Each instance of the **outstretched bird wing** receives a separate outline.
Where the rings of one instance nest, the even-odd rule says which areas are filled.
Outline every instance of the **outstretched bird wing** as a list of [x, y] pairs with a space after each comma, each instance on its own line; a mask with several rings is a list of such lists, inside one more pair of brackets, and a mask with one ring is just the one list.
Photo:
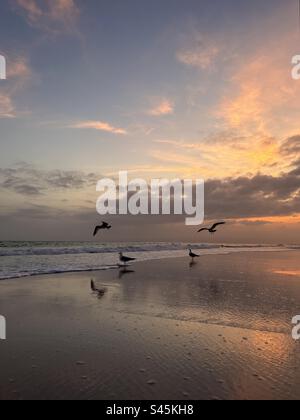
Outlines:
[[203, 229], [198, 230], [198, 233], [205, 231], [206, 231], [210, 230], [206, 228], [201, 228]]
[[112, 226], [105, 222], [102, 222], [102, 225], [100, 225], [96, 226], [94, 231], [93, 236], [96, 236], [99, 231], [100, 230], [111, 229]]
[[215, 223], [212, 227], [211, 229], [213, 230], [217, 227], [221, 225], [223, 225], [227, 223], [225, 222], [218, 222], [220, 223]]
[[94, 230], [93, 236], [95, 237], [100, 229], [100, 226], [96, 226]]

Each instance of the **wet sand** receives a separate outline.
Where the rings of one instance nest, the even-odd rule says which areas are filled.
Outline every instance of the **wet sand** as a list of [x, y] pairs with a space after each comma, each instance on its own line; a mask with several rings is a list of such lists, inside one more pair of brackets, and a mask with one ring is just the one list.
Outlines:
[[[227, 255], [213, 255], [200, 258], [195, 265], [191, 265], [188, 258], [137, 263], [127, 271], [117, 270], [35, 277], [0, 282], [0, 313], [7, 318], [7, 341], [0, 341], [0, 399], [192, 399], [300, 399], [300, 342], [293, 341], [291, 334], [291, 318], [300, 313], [300, 253], [296, 251], [275, 253], [246, 253]], [[89, 290], [92, 278], [97, 288], [104, 290], [100, 295]]]

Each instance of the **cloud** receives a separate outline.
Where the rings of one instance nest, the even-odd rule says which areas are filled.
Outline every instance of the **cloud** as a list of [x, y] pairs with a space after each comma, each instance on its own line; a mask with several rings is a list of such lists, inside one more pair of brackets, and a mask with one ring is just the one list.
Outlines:
[[[15, 192], [25, 196], [36, 196], [41, 194], [41, 193], [40, 189], [34, 186], [15, 182], [15, 185], [12, 185], [13, 188]], [[8, 182], [6, 186], [4, 182], [3, 187], [5, 188], [9, 188]]]
[[36, 21], [37, 19], [41, 17], [43, 13], [42, 11], [36, 2], [36, 0], [16, 0], [17, 5], [24, 10], [27, 14], [28, 19], [32, 22]]
[[271, 222], [267, 220], [254, 220], [248, 219], [250, 220], [237, 220], [236, 222], [232, 222], [232, 224], [234, 223], [243, 225], [251, 227], [260, 227], [271, 224]]
[[60, 21], [64, 23], [73, 23], [77, 18], [79, 14], [79, 10], [77, 6], [76, 5], [74, 0], [50, 0], [49, 2], [48, 0], [49, 6], [49, 15], [53, 20]]
[[163, 152], [159, 149], [155, 150], [152, 150], [149, 155], [159, 161], [173, 164], [182, 165], [182, 167], [186, 169], [189, 167], [194, 167], [198, 163], [199, 165], [199, 159], [196, 157], [189, 155], [176, 152], [175, 153], [170, 151], [165, 153]]
[[[38, 236], [42, 231], [46, 238], [67, 236], [75, 231], [79, 238], [90, 234], [90, 228], [97, 218], [94, 206], [96, 199], [95, 185], [101, 176], [96, 174], [77, 171], [42, 170], [25, 163], [21, 163], [8, 168], [0, 168], [0, 192], [6, 197], [2, 201], [0, 216], [2, 233], [11, 238], [16, 225], [25, 225], [21, 232], [31, 238], [31, 232]], [[258, 174], [251, 176], [230, 177], [223, 179], [207, 179], [205, 186], [205, 210], [206, 220], [212, 220], [220, 218], [232, 221], [234, 229], [247, 229], [242, 231], [243, 238], [248, 234], [255, 240], [255, 235], [251, 229], [271, 229], [273, 224], [283, 223], [287, 225], [294, 225], [300, 221], [300, 162], [296, 162], [287, 173], [282, 173], [277, 176]], [[113, 223], [119, 225], [121, 230], [130, 226], [130, 233], [132, 240], [141, 239], [141, 235], [158, 240], [169, 238], [175, 230], [169, 228], [174, 224], [179, 227], [172, 241], [184, 237], [189, 240], [185, 235], [184, 217], [178, 216], [152, 217], [144, 216], [143, 218], [126, 216], [122, 217], [116, 216]], [[282, 242], [288, 241], [297, 234], [289, 230], [285, 237], [279, 235]], [[232, 241], [236, 232], [229, 231], [228, 241]], [[264, 230], [261, 234], [255, 241], [264, 240]], [[40, 220], [48, 221], [44, 225], [39, 225]], [[11, 201], [12, 195], [14, 199], [18, 196], [18, 201]], [[120, 233], [116, 232], [115, 241]], [[268, 237], [264, 242], [271, 242]], [[95, 202], [93, 198], [95, 193]]]
[[0, 118], [13, 118], [15, 115], [15, 107], [14, 107], [12, 99], [9, 93], [1, 93], [1, 90], [0, 92]]
[[27, 59], [23, 57], [12, 58], [8, 57], [7, 74], [7, 79], [4, 83], [0, 85], [0, 118], [13, 118], [19, 115], [19, 111], [16, 109], [15, 100], [16, 96], [27, 86], [32, 76], [32, 72], [29, 64]]
[[296, 214], [300, 214], [300, 173], [295, 173], [292, 171], [277, 177], [262, 175], [259, 174], [253, 177], [249, 177], [230, 178], [222, 180], [211, 180], [206, 183], [206, 207], [207, 217], [224, 217], [236, 219], [249, 218], [265, 218], [277, 216], [292, 216]]
[[[206, 219], [222, 218], [235, 220], [239, 222], [253, 222], [257, 225], [281, 220], [296, 221], [300, 218], [300, 163], [288, 172], [275, 176], [258, 174], [250, 177], [244, 176], [227, 178], [222, 180], [214, 179], [207, 179], [205, 186], [205, 197]], [[23, 163], [10, 168], [0, 169], [0, 186], [2, 190], [13, 192], [29, 198], [42, 197], [61, 190], [64, 194], [68, 190], [77, 190], [82, 197], [82, 191], [95, 186], [101, 176], [77, 171], [41, 170]], [[78, 215], [86, 211], [86, 207], [77, 205], [76, 210]], [[89, 198], [89, 204], [93, 204], [88, 194], [83, 200], [83, 204]], [[75, 207], [68, 206], [69, 211], [75, 211]], [[168, 223], [174, 223], [176, 219], [170, 218]], [[57, 210], [64, 211], [58, 205]], [[52, 198], [49, 202], [54, 207]]]
[[213, 136], [195, 141], [161, 140], [155, 141], [160, 145], [159, 149], [150, 151], [150, 155], [161, 162], [181, 164], [183, 167], [183, 173], [179, 172], [181, 176], [192, 176], [221, 178], [231, 176], [238, 176], [246, 173], [250, 175], [254, 175], [259, 171], [269, 174], [279, 172], [286, 167], [286, 159], [281, 160], [280, 144], [276, 139], [262, 135], [242, 136], [235, 132], [221, 132]]
[[300, 135], [296, 136], [293, 136], [289, 138], [284, 142], [283, 143], [281, 147], [281, 153], [285, 156], [291, 157], [294, 159], [300, 157]]
[[[170, 163], [176, 177], [182, 176], [196, 178], [198, 174], [205, 176], [205, 206], [207, 219], [224, 218], [239, 220], [248, 220], [261, 223], [288, 221], [295, 221], [294, 216], [300, 217], [300, 153], [299, 146], [300, 136], [286, 139], [281, 145], [276, 145], [276, 160], [284, 160], [284, 154], [288, 154], [287, 171], [279, 171], [275, 176], [273, 167], [269, 173], [261, 173], [262, 166], [258, 163], [256, 173], [247, 175], [235, 175], [236, 166], [233, 171], [228, 170], [229, 160], [223, 161], [227, 155], [220, 144], [201, 144], [185, 143], [172, 140], [168, 141], [159, 141], [160, 145], [166, 144], [168, 149], [165, 153], [160, 149], [151, 153], [157, 160], [164, 161], [166, 170]], [[266, 149], [264, 153], [268, 154], [267, 151], [269, 147], [273, 149], [274, 143], [272, 139], [263, 139], [260, 147], [252, 151], [253, 157], [261, 147]], [[236, 153], [231, 156], [231, 165], [235, 165], [235, 160], [237, 160], [240, 152], [243, 157], [243, 147], [248, 151], [247, 144], [237, 144]], [[217, 177], [221, 171], [219, 167], [214, 173], [212, 168], [216, 168], [215, 157], [211, 151], [217, 147], [218, 167], [224, 164], [224, 172], [222, 177]], [[242, 174], [248, 169], [246, 160], [241, 159], [240, 168]], [[208, 170], [208, 165], [210, 156], [215, 161], [211, 163], [211, 170]], [[179, 149], [178, 153], [173, 153], [169, 146]], [[234, 149], [231, 143], [228, 150], [232, 154]], [[207, 146], [211, 152], [207, 156], [205, 152]], [[202, 151], [202, 155], [197, 155], [196, 151]], [[192, 154], [185, 153], [188, 148]], [[224, 173], [231, 174], [224, 177]], [[273, 151], [271, 155], [273, 161]], [[243, 142], [244, 138], [239, 140]]]
[[150, 114], [149, 115], [158, 117], [168, 115], [173, 114], [174, 110], [174, 105], [170, 100], [166, 99], [162, 99], [159, 104], [155, 106], [148, 112]]
[[9, 168], [0, 168], [0, 189], [2, 189], [26, 196], [39, 196], [50, 192], [48, 191], [67, 190], [78, 190], [95, 186], [99, 178], [93, 173], [88, 174], [78, 171], [67, 171], [53, 170], [51, 171], [41, 170], [25, 163], [21, 163]]
[[10, 79], [17, 79], [22, 81], [26, 81], [27, 80], [31, 77], [32, 73], [28, 61], [25, 57], [19, 57], [14, 60], [10, 60], [7, 70], [7, 78]]
[[206, 70], [212, 67], [213, 64], [218, 56], [220, 52], [220, 48], [213, 40], [209, 39], [202, 34], [198, 32], [194, 31], [194, 33], [185, 40], [185, 46], [178, 50], [176, 55], [178, 61], [185, 65], [198, 68], [202, 70]]
[[107, 132], [114, 134], [121, 135], [126, 135], [127, 131], [124, 129], [115, 127], [106, 122], [96, 121], [82, 121], [71, 125], [71, 128], [80, 129], [90, 129]]
[[74, 0], [15, 0], [15, 4], [19, 11], [23, 14], [30, 25], [44, 30], [51, 33], [56, 34], [63, 32], [74, 32], [80, 12]]
[[237, 66], [233, 73], [227, 91], [214, 114], [222, 119], [228, 128], [238, 130], [242, 133], [256, 133], [260, 132], [270, 136], [290, 136], [297, 132], [300, 115], [299, 101], [300, 93], [300, 84], [292, 80], [290, 69], [290, 61], [287, 54], [293, 36], [285, 35], [280, 38], [267, 42], [249, 57], [244, 58], [243, 63]]

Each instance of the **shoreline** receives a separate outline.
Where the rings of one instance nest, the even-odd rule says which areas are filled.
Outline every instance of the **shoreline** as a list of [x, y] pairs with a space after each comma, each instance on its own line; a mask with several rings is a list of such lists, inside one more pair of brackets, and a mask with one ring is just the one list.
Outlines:
[[[206, 257], [216, 255], [223, 256], [227, 256], [242, 253], [249, 253], [253, 254], [257, 253], [259, 254], [264, 252], [269, 253], [299, 252], [300, 249], [294, 248], [288, 249], [279, 247], [274, 249], [269, 247], [263, 247], [259, 248], [255, 247], [251, 248], [246, 247], [244, 248], [233, 248], [219, 247], [221, 248], [198, 248], [200, 249], [195, 248], [196, 251], [201, 252], [202, 250], [202, 256], [201, 253], [199, 259]], [[113, 270], [118, 270], [122, 268], [117, 262], [110, 266], [104, 266], [98, 269], [93, 268], [91, 269], [78, 269], [62, 271], [57, 271], [41, 273], [31, 273], [27, 275], [23, 275], [3, 278], [0, 278], [0, 282], [4, 281], [13, 280], [19, 280], [27, 278], [28, 279], [36, 277], [49, 276], [53, 276], [63, 274], [89, 273], [98, 272], [103, 272]], [[136, 261], [133, 265], [141, 264], [147, 262], [161, 261], [165, 260], [182, 259], [191, 259], [188, 255], [184, 256], [170, 255], [169, 256], [159, 257], [155, 257], [147, 259], [136, 260]], [[219, 253], [211, 252], [213, 250], [217, 249], [225, 251]], [[128, 255], [133, 255], [136, 253], [128, 251]], [[97, 254], [94, 253], [90, 255], [102, 255], [101, 253]], [[42, 255], [38, 255], [38, 257], [42, 257]]]
[[[291, 337], [291, 317], [299, 311], [300, 252], [266, 253], [256, 252], [225, 255], [209, 255], [192, 265], [187, 257], [152, 261], [138, 262], [121, 273], [117, 270], [36, 276], [22, 282], [18, 279], [0, 281], [0, 308], [7, 321], [7, 341], [0, 341], [0, 400], [32, 399], [45, 400], [77, 399], [108, 400], [131, 400], [282, 399], [300, 399], [300, 347]], [[281, 271], [286, 266], [296, 274], [289, 277]], [[92, 292], [90, 285], [91, 279], [102, 293]]]

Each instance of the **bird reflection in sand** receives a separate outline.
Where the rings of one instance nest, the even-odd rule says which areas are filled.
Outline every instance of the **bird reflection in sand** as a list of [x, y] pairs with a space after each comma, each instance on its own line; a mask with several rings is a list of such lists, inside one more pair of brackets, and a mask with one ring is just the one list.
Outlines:
[[192, 268], [197, 265], [197, 262], [193, 260], [191, 262], [190, 260], [189, 267]]
[[135, 270], [129, 269], [126, 267], [125, 267], [119, 270], [119, 279], [122, 279], [122, 277], [128, 274], [136, 273], [135, 272]]
[[189, 255], [191, 258], [191, 260], [189, 266], [190, 268], [194, 267], [197, 263], [196, 263], [195, 259], [197, 260], [200, 256], [199, 254], [195, 254], [192, 250], [193, 249], [189, 248]]
[[93, 293], [93, 294], [97, 295], [98, 300], [99, 299], [102, 299], [105, 295], [107, 291], [107, 289], [105, 288], [97, 288], [95, 285], [95, 283], [92, 279], [91, 281], [91, 289]]

